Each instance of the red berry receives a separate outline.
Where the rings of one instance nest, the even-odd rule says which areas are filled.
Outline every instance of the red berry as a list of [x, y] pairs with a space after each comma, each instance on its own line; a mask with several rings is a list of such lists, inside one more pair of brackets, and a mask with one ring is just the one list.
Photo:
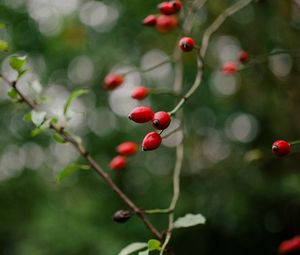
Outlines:
[[237, 71], [237, 67], [236, 63], [229, 61], [230, 62], [226, 62], [223, 66], [222, 69], [223, 73], [228, 74], [233, 74]]
[[124, 156], [127, 156], [132, 155], [136, 153], [138, 149], [138, 145], [136, 143], [129, 141], [127, 142], [125, 142], [119, 145], [118, 145], [116, 149], [118, 153]]
[[284, 254], [289, 253], [295, 251], [300, 251], [300, 236], [295, 236], [295, 237], [289, 240], [283, 241], [280, 245], [278, 249], [279, 254]]
[[149, 121], [153, 119], [152, 118], [154, 114], [152, 110], [148, 107], [144, 106], [140, 106], [133, 109], [129, 115], [129, 119], [130, 119], [135, 122], [140, 123], [144, 123]]
[[239, 54], [239, 59], [241, 63], [244, 63], [248, 61], [249, 59], [249, 54], [245, 51], [241, 51]]
[[146, 17], [143, 21], [143, 25], [148, 26], [155, 26], [156, 24], [157, 19], [155, 15], [150, 15]]
[[138, 86], [140, 87], [136, 87], [133, 91], [132, 90], [131, 97], [135, 99], [140, 100], [144, 99], [148, 94], [149, 93], [149, 89], [143, 86]]
[[195, 45], [194, 40], [192, 38], [188, 37], [184, 37], [180, 39], [179, 44], [180, 49], [185, 52], [189, 52], [189, 51], [193, 50], [193, 49]]
[[177, 12], [181, 11], [182, 7], [182, 5], [181, 1], [177, 0], [176, 1], [172, 1], [170, 2], [172, 5], [175, 11], [176, 12]]
[[167, 32], [172, 30], [177, 27], [178, 23], [178, 18], [175, 16], [174, 16], [161, 15], [157, 17], [156, 25], [156, 29], [161, 32]]
[[127, 163], [127, 161], [125, 157], [120, 155], [115, 157], [114, 157], [109, 164], [109, 167], [114, 170], [120, 170], [126, 167]]
[[159, 4], [158, 7], [158, 8], [162, 14], [169, 15], [171, 15], [175, 13], [176, 12], [174, 6], [173, 8], [173, 4], [170, 3], [172, 2], [163, 2]]
[[153, 117], [152, 122], [155, 128], [162, 130], [166, 129], [169, 125], [171, 121], [171, 117], [169, 113], [162, 111], [158, 112], [156, 112]]
[[108, 90], [112, 90], [120, 86], [124, 81], [124, 77], [122, 75], [114, 74], [109, 74], [105, 77], [104, 84], [104, 88]]
[[155, 132], [149, 132], [144, 138], [142, 144], [142, 148], [144, 151], [153, 150], [159, 147], [162, 141], [162, 139], [160, 135]]
[[274, 155], [281, 156], [285, 156], [289, 154], [290, 152], [291, 147], [289, 143], [283, 140], [279, 140], [275, 141], [272, 145], [272, 152]]

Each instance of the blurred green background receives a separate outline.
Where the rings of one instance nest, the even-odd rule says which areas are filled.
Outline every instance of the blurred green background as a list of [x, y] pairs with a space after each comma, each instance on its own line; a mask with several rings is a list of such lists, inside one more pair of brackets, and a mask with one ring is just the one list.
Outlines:
[[[188, 212], [201, 213], [208, 219], [206, 225], [175, 231], [171, 244], [177, 255], [196, 254], [208, 255], [217, 254], [276, 254], [279, 243], [300, 233], [300, 146], [293, 147], [293, 151], [287, 158], [277, 158], [271, 154], [270, 145], [279, 138], [291, 141], [300, 139], [300, 1], [265, 0], [254, 3], [228, 20], [212, 38], [206, 62], [205, 81], [201, 87], [183, 107], [184, 119], [182, 124], [185, 150], [181, 195], [175, 215], [181, 216]], [[15, 53], [28, 55], [30, 70], [19, 83], [23, 91], [32, 97], [42, 89], [42, 95], [50, 97], [45, 107], [51, 114], [62, 117], [62, 106], [71, 91], [80, 88], [90, 88], [91, 92], [77, 100], [71, 108], [72, 119], [68, 125], [69, 129], [81, 136], [87, 148], [125, 192], [140, 206], [146, 208], [164, 208], [168, 206], [172, 193], [172, 172], [174, 165], [176, 140], [173, 135], [156, 151], [138, 154], [131, 158], [127, 170], [113, 173], [106, 165], [116, 155], [115, 146], [129, 139], [140, 143], [150, 126], [131, 123], [126, 116], [137, 103], [130, 98], [131, 89], [140, 84], [171, 91], [174, 77], [172, 64], [168, 64], [148, 73], [134, 72], [129, 74], [123, 87], [111, 93], [102, 90], [102, 80], [107, 72], [149, 67], [171, 56], [178, 37], [181, 33], [180, 29], [163, 35], [154, 29], [141, 26], [141, 20], [150, 13], [157, 13], [156, 6], [160, 1], [121, 0], [98, 1], [80, 0], [0, 0], [0, 22], [7, 24], [5, 29], [0, 30], [0, 39], [10, 42], [10, 53], [1, 53], [1, 72], [13, 79], [16, 74], [9, 69], [8, 56]], [[115, 255], [128, 243], [147, 240], [152, 237], [135, 216], [125, 224], [114, 223], [110, 218], [115, 211], [126, 207], [95, 173], [86, 171], [77, 172], [58, 185], [55, 181], [56, 173], [71, 162], [82, 161], [69, 145], [55, 144], [47, 134], [32, 138], [30, 134], [33, 125], [21, 119], [28, 110], [24, 105], [12, 104], [6, 95], [7, 87], [1, 80], [0, 93], [0, 255], [78, 255], [96, 254]], [[200, 45], [204, 30], [222, 10], [235, 1], [211, 0], [197, 15], [192, 34]], [[233, 76], [224, 76], [219, 70], [224, 61], [235, 60], [240, 49], [248, 50], [251, 61], [262, 60]], [[169, 94], [153, 95], [140, 104], [150, 105], [154, 110], [171, 110], [179, 98]], [[190, 87], [196, 71], [194, 54], [189, 53], [184, 56], [184, 92]], [[151, 216], [160, 229], [167, 228], [167, 215]], [[266, 56], [275, 50], [287, 50], [286, 54]], [[180, 124], [174, 119], [173, 128]], [[183, 1], [186, 8], [188, 1]]]

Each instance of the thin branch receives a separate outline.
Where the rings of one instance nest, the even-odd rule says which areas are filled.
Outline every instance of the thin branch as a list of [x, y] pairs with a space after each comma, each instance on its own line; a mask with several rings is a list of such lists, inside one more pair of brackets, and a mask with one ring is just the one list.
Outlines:
[[254, 0], [240, 0], [240, 1], [234, 4], [225, 10], [224, 11], [223, 13], [219, 15], [215, 21], [208, 27], [204, 33], [203, 39], [201, 47], [197, 51], [197, 64], [198, 70], [193, 84], [189, 90], [188, 91], [177, 104], [169, 113], [169, 114], [174, 115], [182, 106], [187, 100], [198, 88], [201, 84], [203, 80], [204, 70], [204, 59], [206, 55], [210, 39], [213, 33], [217, 31], [226, 20], [232, 15], [239, 11], [246, 6], [252, 2]]
[[[68, 133], [62, 128], [56, 125], [51, 123], [49, 128], [53, 130], [62, 136], [65, 141], [73, 145], [75, 148], [86, 161], [109, 186], [123, 201], [127, 206], [133, 210], [155, 237], [161, 240], [162, 236], [160, 233], [148, 219], [143, 211], [139, 209], [139, 207], [126, 195], [120, 189], [103, 169], [87, 151], [83, 146], [79, 143]], [[17, 81], [10, 82], [7, 78], [2, 75], [0, 75], [12, 88], [14, 88], [20, 97], [30, 108], [34, 110], [38, 110], [37, 104], [35, 104], [22, 93], [17, 87]]]

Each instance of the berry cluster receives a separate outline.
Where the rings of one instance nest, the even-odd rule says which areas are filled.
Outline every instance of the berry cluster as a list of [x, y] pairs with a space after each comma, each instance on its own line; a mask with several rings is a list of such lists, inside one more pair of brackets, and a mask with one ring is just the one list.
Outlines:
[[[238, 65], [237, 63], [232, 61], [227, 61], [229, 62], [225, 62], [222, 67], [222, 72], [225, 74], [234, 74], [236, 73], [238, 69]], [[246, 63], [249, 59], [249, 54], [245, 51], [240, 51], [239, 54], [238, 59], [241, 64], [242, 64]]]
[[113, 170], [120, 170], [126, 167], [127, 165], [127, 158], [125, 157], [130, 156], [136, 154], [138, 150], [138, 145], [135, 143], [131, 141], [128, 141], [121, 144], [116, 147], [116, 151], [120, 154], [119, 155], [113, 158], [109, 164], [109, 167]]
[[[163, 130], [167, 128], [170, 124], [171, 120], [171, 118], [170, 114], [164, 111], [161, 111], [154, 113], [151, 108], [150, 108], [146, 106], [141, 106], [133, 109], [129, 115], [129, 119], [137, 123], [144, 123], [152, 121], [151, 122], [155, 129], [159, 130]], [[144, 138], [142, 144], [142, 148], [144, 151], [153, 150], [159, 147], [162, 141], [161, 135], [155, 132], [149, 132]]]
[[180, 0], [173, 0], [175, 1], [163, 2], [158, 5], [159, 12], [161, 13], [156, 15], [152, 14], [146, 17], [143, 21], [143, 25], [155, 27], [158, 31], [164, 33], [172, 30], [178, 27], [178, 17], [175, 15], [180, 12], [182, 8], [182, 4]]

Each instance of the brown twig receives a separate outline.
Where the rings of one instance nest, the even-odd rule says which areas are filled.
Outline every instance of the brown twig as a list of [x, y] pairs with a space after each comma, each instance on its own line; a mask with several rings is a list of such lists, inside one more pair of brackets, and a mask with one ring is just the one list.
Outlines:
[[[110, 177], [81, 144], [76, 141], [73, 137], [62, 128], [52, 123], [48, 127], [58, 133], [65, 141], [73, 145], [80, 154], [87, 162], [108, 185], [120, 198], [142, 221], [151, 232], [154, 236], [160, 240], [162, 239], [162, 235], [160, 233], [145, 215], [145, 213], [141, 210], [139, 208], [115, 183]], [[24, 103], [25, 103], [33, 110], [38, 111], [38, 106], [25, 96], [17, 87], [17, 81], [10, 82], [4, 75], [0, 75], [12, 88], [14, 88]]]

